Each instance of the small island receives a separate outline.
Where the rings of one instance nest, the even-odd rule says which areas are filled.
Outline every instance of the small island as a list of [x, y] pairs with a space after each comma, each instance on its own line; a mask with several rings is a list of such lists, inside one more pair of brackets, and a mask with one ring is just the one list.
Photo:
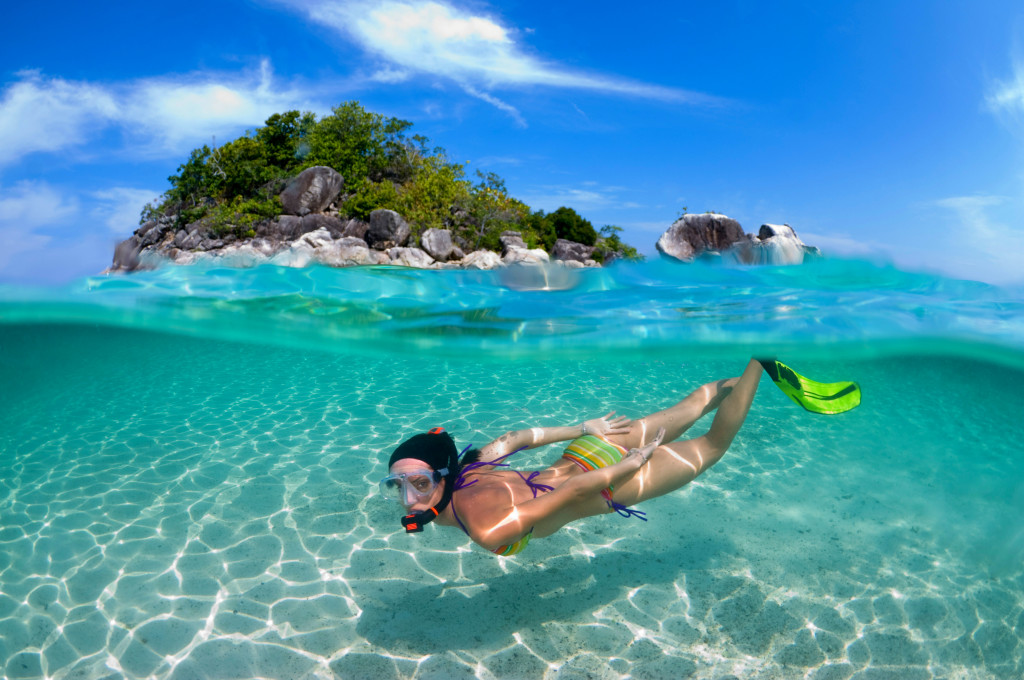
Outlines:
[[[535, 264], [556, 261], [567, 267], [596, 267], [619, 260], [642, 259], [635, 248], [620, 240], [621, 227], [606, 225], [599, 230], [568, 206], [546, 214], [509, 195], [502, 177], [477, 170], [476, 181], [467, 180], [465, 164], [451, 162], [441, 146], [428, 150], [428, 140], [420, 135], [407, 135], [412, 123], [366, 111], [358, 102], [346, 102], [324, 117], [293, 111], [270, 116], [265, 125], [219, 147], [207, 145], [197, 148], [169, 179], [171, 189], [143, 210], [138, 230], [116, 247], [109, 273], [149, 269], [166, 262], [178, 264], [217, 263], [232, 266], [252, 266], [265, 263], [296, 267], [318, 264], [330, 266], [389, 265], [441, 269], [491, 269], [516, 263]], [[757, 236], [745, 233], [737, 221], [716, 213], [682, 214], [659, 239], [656, 249], [665, 256], [685, 262], [721, 256], [742, 263], [794, 264], [818, 250], [804, 245], [788, 225], [762, 225]]]

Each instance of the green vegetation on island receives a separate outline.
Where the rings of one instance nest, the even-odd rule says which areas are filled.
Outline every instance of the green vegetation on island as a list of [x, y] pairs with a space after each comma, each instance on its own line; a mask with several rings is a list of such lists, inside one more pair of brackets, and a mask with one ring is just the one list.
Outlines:
[[611, 254], [632, 259], [640, 258], [635, 248], [621, 242], [621, 228], [608, 224], [599, 231], [569, 206], [547, 213], [533, 209], [510, 195], [502, 178], [494, 173], [475, 172], [475, 179], [466, 178], [466, 164], [451, 162], [442, 147], [428, 148], [428, 138], [409, 134], [412, 123], [365, 110], [358, 102], [351, 101], [334, 108], [331, 114], [320, 118], [310, 112], [289, 111], [270, 116], [263, 126], [221, 146], [204, 145], [194, 151], [169, 180], [171, 187], [156, 204], [146, 205], [141, 221], [173, 215], [180, 227], [200, 220], [216, 233], [252, 236], [255, 224], [282, 213], [279, 195], [289, 179], [310, 166], [329, 166], [344, 178], [344, 188], [336, 203], [341, 216], [366, 220], [374, 209], [394, 209], [409, 223], [414, 238], [430, 228], [445, 228], [469, 249], [500, 250], [499, 237], [504, 230], [519, 230], [529, 248], [541, 247], [550, 252], [558, 238], [596, 247], [592, 257], [602, 262]]

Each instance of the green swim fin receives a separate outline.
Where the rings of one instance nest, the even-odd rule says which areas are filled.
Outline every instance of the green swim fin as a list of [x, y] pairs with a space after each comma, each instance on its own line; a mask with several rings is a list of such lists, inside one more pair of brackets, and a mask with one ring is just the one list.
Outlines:
[[861, 391], [858, 383], [846, 381], [831, 383], [820, 383], [800, 375], [784, 364], [773, 360], [758, 360], [771, 378], [784, 394], [808, 411], [821, 414], [836, 414], [848, 411], [859, 405], [861, 400]]

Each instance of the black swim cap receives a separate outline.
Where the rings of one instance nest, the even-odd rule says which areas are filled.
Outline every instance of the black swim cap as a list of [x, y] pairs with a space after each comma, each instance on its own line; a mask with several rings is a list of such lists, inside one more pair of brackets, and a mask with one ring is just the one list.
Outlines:
[[441, 470], [447, 468], [449, 476], [454, 474], [458, 467], [458, 455], [457, 448], [451, 436], [441, 428], [435, 428], [426, 433], [418, 434], [403, 442], [391, 455], [388, 465], [389, 469], [397, 460], [408, 458], [423, 461], [435, 470]]

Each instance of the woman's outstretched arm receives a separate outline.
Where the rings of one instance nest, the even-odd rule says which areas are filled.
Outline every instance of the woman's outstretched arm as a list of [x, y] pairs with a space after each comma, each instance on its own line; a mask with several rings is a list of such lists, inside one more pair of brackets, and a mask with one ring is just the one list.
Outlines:
[[629, 433], [631, 420], [623, 416], [612, 418], [615, 412], [613, 411], [602, 417], [593, 419], [576, 425], [546, 428], [533, 428], [508, 432], [481, 448], [481, 461], [490, 462], [502, 456], [524, 448], [534, 448], [555, 442], [571, 440], [586, 434], [609, 436]]

